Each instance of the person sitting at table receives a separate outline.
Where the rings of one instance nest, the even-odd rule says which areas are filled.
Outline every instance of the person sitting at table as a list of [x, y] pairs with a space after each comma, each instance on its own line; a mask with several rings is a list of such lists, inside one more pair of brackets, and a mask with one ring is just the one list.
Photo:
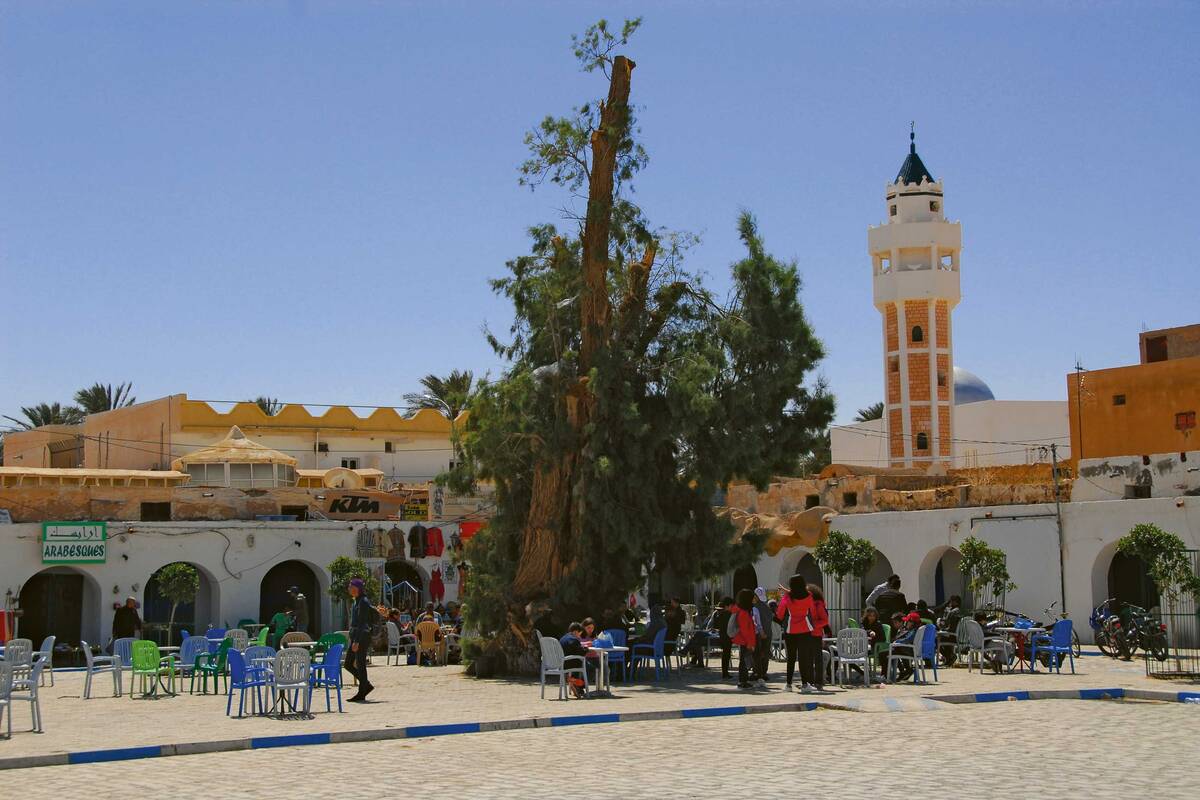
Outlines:
[[270, 633], [269, 638], [272, 647], [278, 649], [280, 641], [285, 633], [291, 629], [293, 620], [291, 613], [287, 609], [282, 609], [273, 615], [269, 622]]
[[445, 606], [439, 601], [434, 609], [435, 613], [441, 616], [445, 616], [446, 612]]
[[461, 633], [463, 622], [460, 605], [456, 603], [450, 603], [447, 607], [446, 615], [443, 619], [443, 623], [453, 626], [456, 632]]
[[429, 621], [437, 622], [438, 619], [433, 602], [426, 603], [424, 611], [419, 615], [416, 621], [418, 624], [422, 622]]
[[920, 619], [933, 622], [935, 618], [935, 614], [934, 613], [925, 600], [922, 599], [917, 601], [915, 608], [916, 613], [918, 613]]
[[651, 609], [650, 618], [650, 622], [642, 634], [633, 638], [630, 642], [630, 647], [637, 644], [646, 644], [653, 645], [655, 639], [659, 631], [666, 628], [666, 623], [664, 611], [661, 606], [656, 606]]
[[[878, 610], [869, 605], [864, 611], [859, 624], [867, 633], [872, 653], [876, 651], [876, 644], [885, 643], [887, 636], [879, 619]], [[882, 672], [886, 667], [886, 650], [880, 649], [877, 653], [879, 667]]]
[[[889, 654], [898, 655], [915, 656], [915, 638], [917, 630], [922, 626], [921, 619], [918, 613], [914, 611], [904, 616], [902, 620], [903, 627], [893, 639]], [[896, 680], [903, 680], [911, 675], [912, 669], [911, 663], [898, 662]]]
[[[588, 651], [582, 640], [584, 628], [580, 622], [572, 622], [568, 627], [567, 631], [559, 640], [564, 656], [584, 656], [584, 662], [589, 681], [593, 681], [596, 667], [593, 661], [587, 658]], [[583, 697], [585, 686], [582, 680], [574, 676], [569, 676], [568, 680], [572, 693], [576, 697]]]
[[600, 633], [596, 623], [593, 618], [589, 617], [584, 619], [581, 625], [582, 627], [580, 637], [585, 646], [589, 646]]
[[664, 614], [667, 631], [666, 637], [665, 654], [670, 655], [674, 653], [680, 631], [687, 618], [687, 613], [683, 608], [679, 597], [672, 597], [669, 602]]

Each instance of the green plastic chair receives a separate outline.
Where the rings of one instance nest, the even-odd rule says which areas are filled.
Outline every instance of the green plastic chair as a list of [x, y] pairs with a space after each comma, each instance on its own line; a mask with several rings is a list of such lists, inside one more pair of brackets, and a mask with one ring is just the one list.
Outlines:
[[883, 643], [877, 642], [875, 646], [875, 655], [882, 653], [886, 654], [890, 650], [891, 636], [891, 625], [886, 623], [881, 623], [881, 626], [884, 632], [884, 639]]
[[330, 633], [322, 635], [318, 638], [317, 643], [312, 649], [313, 663], [320, 661], [326, 651], [335, 644], [342, 644], [344, 648], [348, 648], [348, 638], [339, 633]]
[[263, 627], [259, 632], [253, 644], [257, 646], [266, 646], [268, 637], [270, 632], [267, 627]]
[[257, 620], [250, 618], [243, 618], [237, 622], [235, 627], [245, 629], [251, 625], [257, 624]]
[[848, 617], [848, 627], [854, 629], [860, 627], [860, 622], [853, 616]]
[[[160, 677], [164, 675], [168, 676], [168, 691], [174, 694], [175, 672], [175, 660], [173, 656], [161, 657], [156, 643], [148, 640], [137, 640], [131, 643], [131, 666], [130, 697], [134, 696], [135, 685], [140, 677], [142, 695], [156, 694]], [[146, 690], [146, 680], [150, 679], [151, 691]]]
[[207, 686], [209, 675], [213, 677], [214, 693], [219, 692], [219, 679], [224, 676], [226, 689], [228, 692], [227, 658], [229, 650], [233, 643], [231, 638], [225, 637], [215, 653], [203, 653], [197, 656], [192, 672], [189, 693], [194, 693], [195, 680], [197, 675], [202, 676], [202, 694], [208, 694]]

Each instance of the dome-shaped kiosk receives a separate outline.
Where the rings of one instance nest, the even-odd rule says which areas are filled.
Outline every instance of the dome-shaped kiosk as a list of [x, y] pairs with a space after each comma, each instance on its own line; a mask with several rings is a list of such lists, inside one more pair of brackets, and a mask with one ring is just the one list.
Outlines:
[[191, 477], [188, 485], [239, 488], [265, 488], [294, 486], [296, 482], [295, 458], [248, 439], [238, 427], [230, 428], [227, 438], [208, 447], [199, 449], [174, 460], [171, 465], [174, 470], [188, 473]]

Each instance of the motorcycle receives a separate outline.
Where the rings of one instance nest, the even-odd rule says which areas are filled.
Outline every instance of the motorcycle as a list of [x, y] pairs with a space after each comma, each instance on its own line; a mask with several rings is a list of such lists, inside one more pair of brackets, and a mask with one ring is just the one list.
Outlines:
[[1114, 639], [1112, 627], [1108, 624], [1108, 620], [1116, 614], [1111, 609], [1111, 605], [1116, 603], [1115, 598], [1109, 598], [1093, 609], [1089, 617], [1089, 624], [1093, 631], [1096, 644], [1103, 654], [1113, 658], [1117, 657], [1118, 653]]
[[1167, 627], [1148, 611], [1136, 606], [1130, 606], [1131, 613], [1129, 627], [1132, 631], [1131, 640], [1131, 654], [1139, 647], [1148, 655], [1161, 662], [1167, 660]]

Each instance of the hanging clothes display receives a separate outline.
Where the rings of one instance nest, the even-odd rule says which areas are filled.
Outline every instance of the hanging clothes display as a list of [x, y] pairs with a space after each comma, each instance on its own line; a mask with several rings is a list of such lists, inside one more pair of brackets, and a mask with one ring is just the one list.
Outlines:
[[443, 534], [441, 528], [437, 527], [430, 527], [426, 533], [426, 556], [439, 557], [442, 555], [444, 548]]
[[457, 583], [457, 571], [454, 564], [450, 561], [444, 560], [441, 563], [441, 567], [444, 584], [448, 585]]
[[410, 529], [408, 536], [410, 551], [410, 556], [413, 560], [425, 557], [426, 553], [426, 529], [424, 526], [417, 524]]
[[405, 555], [405, 540], [403, 531], [397, 526], [393, 526], [387, 533], [389, 544], [388, 558], [392, 560], [404, 559]]
[[458, 565], [458, 583], [459, 581], [458, 594], [459, 601], [460, 603], [465, 596], [469, 569], [469, 565], [465, 563]]
[[439, 603], [443, 600], [445, 592], [441, 568], [436, 566], [432, 571], [429, 587], [429, 595], [432, 602]]
[[456, 531], [450, 535], [449, 546], [452, 551], [461, 551], [463, 547], [463, 543], [462, 538], [459, 532]]

